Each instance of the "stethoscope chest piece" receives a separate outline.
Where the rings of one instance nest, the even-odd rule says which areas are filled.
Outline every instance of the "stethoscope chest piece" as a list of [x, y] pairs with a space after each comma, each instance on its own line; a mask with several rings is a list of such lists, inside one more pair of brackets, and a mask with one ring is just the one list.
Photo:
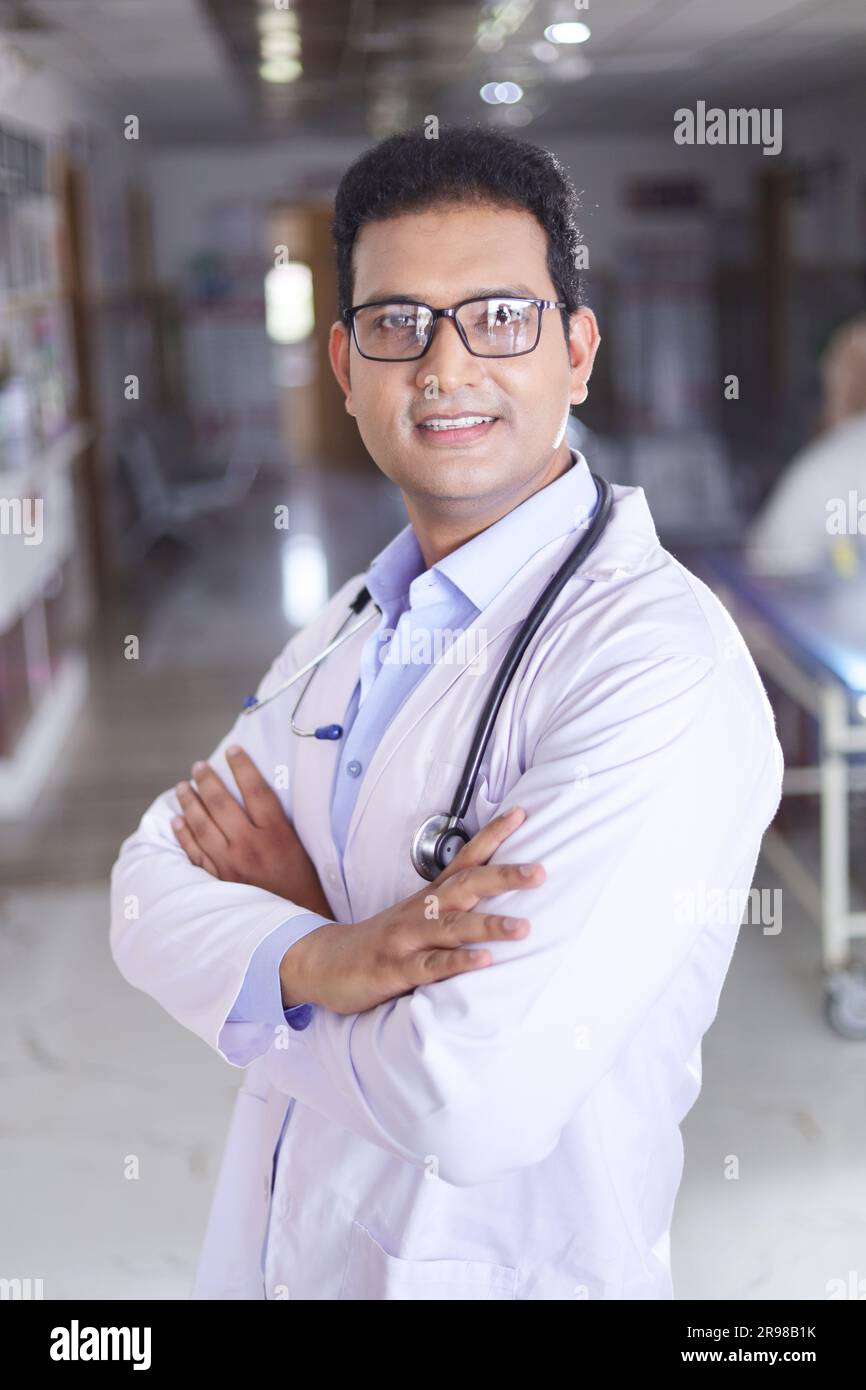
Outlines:
[[427, 818], [416, 831], [411, 844], [411, 861], [418, 875], [432, 882], [454, 858], [471, 837], [451, 813], [436, 813]]

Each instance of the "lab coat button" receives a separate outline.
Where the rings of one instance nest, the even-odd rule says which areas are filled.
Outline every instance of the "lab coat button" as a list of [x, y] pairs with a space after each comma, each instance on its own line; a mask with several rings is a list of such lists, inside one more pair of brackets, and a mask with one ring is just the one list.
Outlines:
[[360, 773], [362, 769], [361, 763], [356, 760], [352, 760], [347, 765], [346, 770], [348, 774], [353, 777], [357, 777]]

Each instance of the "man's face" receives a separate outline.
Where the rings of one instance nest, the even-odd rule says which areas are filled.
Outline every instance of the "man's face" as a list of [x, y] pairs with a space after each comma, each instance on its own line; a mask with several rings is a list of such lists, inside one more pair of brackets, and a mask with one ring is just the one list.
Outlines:
[[[451, 320], [438, 319], [428, 352], [415, 361], [371, 361], [361, 356], [345, 324], [332, 325], [330, 359], [366, 448], [382, 472], [413, 498], [478, 502], [521, 490], [548, 467], [561, 445], [570, 403], [582, 401], [599, 338], [594, 315], [586, 308], [572, 316], [570, 342], [566, 343], [559, 309], [544, 310], [537, 349], [513, 358], [482, 358], [469, 353]], [[557, 301], [558, 295], [547, 268], [547, 234], [529, 212], [488, 205], [445, 205], [364, 225], [354, 245], [354, 304], [407, 296], [440, 308], [488, 291]], [[495, 416], [493, 425], [467, 432], [425, 430], [422, 420], [444, 416]]]

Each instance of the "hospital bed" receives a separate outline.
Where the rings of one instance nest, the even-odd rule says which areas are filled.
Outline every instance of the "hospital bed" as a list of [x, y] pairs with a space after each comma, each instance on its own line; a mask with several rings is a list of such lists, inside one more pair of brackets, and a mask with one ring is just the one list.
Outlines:
[[818, 758], [812, 765], [786, 766], [782, 796], [818, 795], [820, 810], [820, 865], [817, 874], [809, 869], [776, 825], [766, 832], [762, 851], [796, 897], [820, 924], [823, 967], [826, 973], [825, 1009], [831, 1026], [843, 1036], [866, 1039], [866, 971], [852, 960], [851, 943], [866, 936], [866, 912], [853, 910], [850, 853], [851, 794], [866, 791], [866, 576], [848, 579], [827, 575], [771, 577], [751, 574], [738, 552], [712, 551], [689, 563], [726, 605], [742, 634], [759, 669], [817, 722]]

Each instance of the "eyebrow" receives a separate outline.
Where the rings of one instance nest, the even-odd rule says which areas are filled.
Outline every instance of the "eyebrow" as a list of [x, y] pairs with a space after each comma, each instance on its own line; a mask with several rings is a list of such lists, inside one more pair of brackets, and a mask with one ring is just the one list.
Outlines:
[[[509, 286], [483, 287], [468, 290], [460, 298], [467, 299], [495, 297], [543, 298], [547, 296], [538, 295], [530, 288], [520, 283], [516, 283]], [[361, 303], [392, 302], [421, 304], [430, 302], [417, 295], [400, 291], [383, 290], [372, 295]]]

